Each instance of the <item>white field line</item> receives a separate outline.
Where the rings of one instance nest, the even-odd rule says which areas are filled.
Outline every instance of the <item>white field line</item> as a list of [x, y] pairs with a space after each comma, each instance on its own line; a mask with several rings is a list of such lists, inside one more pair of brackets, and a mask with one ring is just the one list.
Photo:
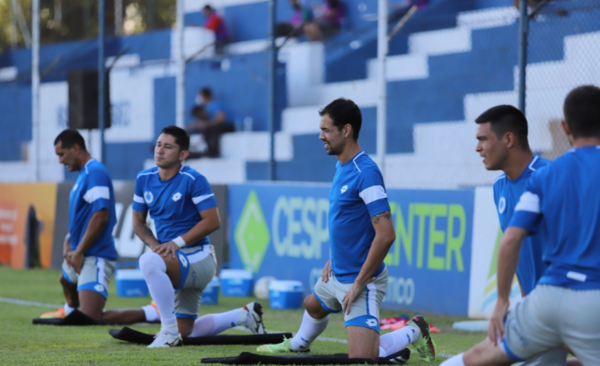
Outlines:
[[5, 303], [28, 306], [32, 306], [48, 308], [53, 308], [55, 309], [63, 306], [64, 305], [51, 304], [25, 300], [15, 299], [0, 297], [0, 302]]
[[[0, 302], [13, 304], [20, 305], [41, 307], [48, 308], [57, 308], [62, 306], [62, 305], [38, 302], [25, 300], [15, 299], [0, 297]], [[318, 337], [317, 340], [322, 341], [333, 342], [347, 344], [347, 340], [328, 337]], [[449, 358], [455, 355], [452, 354], [439, 353], [438, 355], [445, 358]], [[279, 333], [286, 333], [278, 330], [271, 330], [272, 332]], [[243, 327], [236, 327], [236, 329], [247, 330], [247, 328]]]

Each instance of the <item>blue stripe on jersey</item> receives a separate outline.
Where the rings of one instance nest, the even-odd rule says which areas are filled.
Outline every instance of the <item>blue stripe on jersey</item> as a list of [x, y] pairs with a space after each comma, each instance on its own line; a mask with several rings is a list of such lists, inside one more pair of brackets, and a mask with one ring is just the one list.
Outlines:
[[600, 215], [600, 146], [587, 146], [571, 150], [531, 176], [526, 185], [526, 191], [523, 195], [516, 213], [509, 224], [533, 232], [546, 232], [546, 238], [542, 259], [550, 265], [538, 283], [565, 287], [579, 290], [600, 289]]
[[[371, 217], [380, 213], [390, 210], [382, 176], [375, 162], [362, 151], [351, 160], [343, 164], [337, 163], [336, 167], [337, 171], [333, 181], [330, 193], [329, 226], [332, 270], [339, 282], [344, 283], [350, 283], [354, 282], [364, 263], [373, 241], [375, 234], [371, 221]], [[385, 268], [383, 262], [372, 276], [378, 276]]]
[[112, 234], [113, 228], [116, 223], [116, 217], [114, 191], [111, 179], [105, 166], [96, 160], [91, 158], [84, 166], [79, 173], [78, 178], [70, 193], [69, 210], [69, 230], [71, 246], [71, 250], [75, 250], [78, 246], [85, 233], [90, 220], [94, 213], [104, 209], [108, 210], [109, 216], [109, 221], [97, 239], [84, 254], [84, 256], [94, 256], [111, 260], [117, 260], [117, 252]]
[[[493, 184], [494, 199], [501, 228], [503, 232], [506, 230], [515, 211], [515, 207], [525, 190], [525, 185], [531, 174], [548, 164], [548, 160], [534, 156], [527, 167], [517, 179], [511, 180], [504, 174], [500, 175]], [[519, 263], [517, 269], [517, 276], [525, 294], [529, 294], [533, 289], [547, 267], [542, 258], [544, 240], [544, 233], [539, 233], [530, 236], [523, 242], [519, 257]]]
[[[201, 220], [200, 212], [217, 206], [214, 195], [208, 182], [204, 176], [187, 166], [182, 166], [181, 170], [172, 179], [161, 181], [156, 167], [142, 171], [136, 179], [133, 208], [136, 212], [149, 212], [155, 224], [158, 240], [161, 244], [172, 240], [186, 233]], [[195, 243], [186, 243], [186, 247], [202, 246], [210, 243], [207, 236]]]

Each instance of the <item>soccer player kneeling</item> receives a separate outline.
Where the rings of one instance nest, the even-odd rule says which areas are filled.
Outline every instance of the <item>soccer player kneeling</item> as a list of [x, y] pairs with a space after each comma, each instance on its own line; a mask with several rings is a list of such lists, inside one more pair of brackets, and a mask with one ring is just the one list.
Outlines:
[[[189, 135], [182, 129], [172, 125], [163, 129], [157, 140], [154, 152], [154, 158], [157, 166], [143, 171], [136, 178], [133, 208], [134, 212], [133, 222], [136, 235], [152, 250], [141, 255], [140, 266], [160, 315], [161, 329], [149, 348], [178, 346], [182, 344], [182, 336], [211, 336], [237, 325], [245, 326], [257, 335], [265, 333], [262, 317], [262, 306], [254, 302], [244, 307], [220, 314], [209, 314], [197, 319], [202, 292], [215, 275], [217, 266], [214, 250], [207, 236], [220, 227], [220, 219], [214, 195], [206, 178], [196, 171], [182, 164], [189, 154]], [[148, 211], [154, 220], [156, 231], [156, 237], [146, 222]]]

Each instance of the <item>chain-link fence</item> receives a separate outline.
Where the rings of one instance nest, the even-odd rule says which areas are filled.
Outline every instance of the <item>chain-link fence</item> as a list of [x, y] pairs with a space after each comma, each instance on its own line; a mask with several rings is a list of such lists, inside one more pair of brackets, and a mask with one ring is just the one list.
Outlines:
[[530, 125], [530, 140], [533, 150], [540, 153], [542, 157], [553, 159], [563, 154], [570, 146], [567, 138], [560, 126], [560, 122], [563, 117], [562, 107], [564, 99], [569, 91], [578, 86], [588, 84], [600, 85], [600, 22], [600, 2], [585, 0], [557, 0], [548, 2], [529, 22], [529, 32], [528, 61], [526, 73], [526, 112]]
[[[423, 24], [448, 23], [451, 17], [456, 16], [456, 27], [409, 33], [407, 55], [389, 56], [390, 70], [388, 76], [388, 156], [386, 160], [386, 183], [393, 187], [457, 188], [492, 184], [499, 172], [486, 171], [475, 148], [475, 118], [488, 108], [501, 104], [519, 105], [519, 10], [512, 6], [460, 12], [458, 16], [449, 14], [445, 20], [443, 12], [428, 14], [414, 20]], [[562, 155], [569, 147], [569, 143], [560, 126], [564, 98], [572, 88], [585, 84], [600, 85], [600, 2], [585, 0], [557, 0], [532, 2], [530, 12], [538, 5], [543, 5], [535, 15], [530, 18], [526, 70], [526, 113], [529, 123], [529, 142], [534, 153], [550, 160]], [[403, 72], [419, 70], [418, 59], [426, 65], [420, 69], [424, 75], [405, 75], [402, 80], [394, 80], [394, 75]]]

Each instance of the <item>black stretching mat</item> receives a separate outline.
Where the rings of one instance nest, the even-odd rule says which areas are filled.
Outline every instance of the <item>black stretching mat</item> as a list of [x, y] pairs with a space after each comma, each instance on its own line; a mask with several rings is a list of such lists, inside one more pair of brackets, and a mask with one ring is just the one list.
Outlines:
[[[269, 334], [235, 335], [221, 335], [213, 336], [191, 337], [183, 337], [183, 344], [186, 345], [256, 345], [280, 343], [284, 341], [284, 337], [289, 338], [293, 337], [291, 333], [271, 333]], [[113, 329], [108, 332], [114, 338], [120, 340], [137, 344], [149, 345], [154, 339], [154, 335], [140, 332], [124, 326], [122, 329]]]
[[83, 326], [100, 325], [95, 320], [78, 310], [74, 310], [74, 311], [64, 318], [37, 318], [32, 320], [32, 324], [52, 325], [59, 326]]
[[245, 352], [235, 357], [228, 357], [206, 358], [201, 359], [201, 363], [216, 363], [234, 365], [256, 365], [260, 364], [265, 365], [338, 365], [361, 364], [380, 365], [401, 364], [405, 364], [410, 357], [410, 349], [405, 349], [393, 355], [385, 358], [379, 358], [375, 360], [359, 358], [348, 358], [348, 354], [318, 355], [286, 355], [270, 356]]

